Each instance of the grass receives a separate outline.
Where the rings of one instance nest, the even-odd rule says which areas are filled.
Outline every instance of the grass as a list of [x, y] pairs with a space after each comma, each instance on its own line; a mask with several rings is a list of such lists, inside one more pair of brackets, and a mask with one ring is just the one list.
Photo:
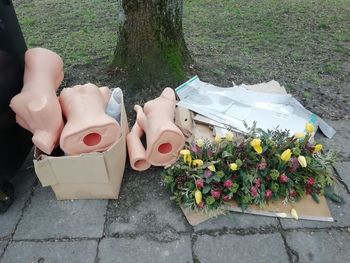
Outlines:
[[[233, 81], [237, 83], [254, 83], [275, 79], [286, 86], [287, 90], [297, 97], [305, 105], [318, 114], [328, 118], [349, 118], [350, 98], [349, 99], [350, 67], [349, 59], [350, 53], [350, 0], [210, 0], [184, 0], [184, 15], [183, 22], [186, 41], [196, 63], [196, 69], [202, 79], [216, 84], [227, 85]], [[67, 72], [72, 66], [81, 65], [87, 66], [97, 64], [104, 67], [109, 64], [117, 39], [117, 1], [113, 0], [36, 0], [30, 1], [14, 0], [20, 23], [29, 47], [40, 46], [49, 48], [60, 54], [64, 59]], [[94, 71], [90, 74], [105, 74], [105, 72]], [[328, 107], [322, 107], [326, 100]], [[339, 101], [344, 103], [337, 105]]]
[[113, 53], [113, 49], [117, 39], [117, 1], [96, 0], [82, 1], [77, 0], [67, 1], [62, 0], [18, 1], [14, 1], [16, 10], [28, 47], [34, 47], [39, 46], [54, 50], [64, 58], [66, 67], [79, 64], [82, 65], [91, 63], [97, 59], [109, 60]]

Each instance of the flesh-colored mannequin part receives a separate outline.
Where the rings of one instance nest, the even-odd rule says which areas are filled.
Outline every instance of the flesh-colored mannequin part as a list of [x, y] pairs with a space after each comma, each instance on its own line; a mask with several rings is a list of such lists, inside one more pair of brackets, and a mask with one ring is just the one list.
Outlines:
[[34, 48], [26, 51], [25, 56], [25, 67], [23, 85], [23, 90], [10, 101], [10, 106], [16, 114], [16, 120], [19, 125], [33, 133], [32, 141], [39, 149], [49, 155], [58, 144], [59, 137], [64, 124], [60, 105], [56, 93], [64, 77], [63, 68], [63, 62], [59, 55], [49, 50], [42, 48]]
[[[146, 103], [143, 109], [138, 105], [135, 105], [134, 109], [138, 115], [135, 123], [127, 137], [127, 143], [130, 162], [131, 165], [134, 170], [142, 171], [148, 169], [151, 165], [160, 166], [165, 166], [176, 161], [179, 151], [183, 148], [185, 141], [184, 136], [178, 127], [174, 123], [174, 114], [176, 101], [174, 91], [170, 88], [166, 88], [159, 97]], [[144, 133], [146, 136], [147, 149], [144, 148], [140, 139]]]
[[67, 122], [62, 132], [60, 140], [60, 148], [68, 155], [73, 155], [77, 154], [107, 150], [111, 145], [117, 141], [121, 134], [121, 128], [117, 121], [105, 113], [105, 109], [111, 95], [109, 89], [106, 87], [99, 88], [93, 84], [89, 83], [84, 85], [77, 85], [71, 88], [67, 88], [63, 89], [60, 95], [60, 101], [63, 114], [66, 118]]

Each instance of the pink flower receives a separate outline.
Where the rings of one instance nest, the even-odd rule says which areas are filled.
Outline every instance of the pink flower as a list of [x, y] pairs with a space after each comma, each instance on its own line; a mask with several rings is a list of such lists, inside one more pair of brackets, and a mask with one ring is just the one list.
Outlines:
[[250, 190], [251, 195], [254, 197], [256, 197], [258, 193], [257, 188], [254, 186], [252, 186]]
[[279, 177], [279, 181], [282, 183], [287, 183], [289, 180], [288, 176], [285, 175], [285, 173], [282, 173]]
[[297, 158], [296, 157], [292, 157], [290, 160], [291, 164], [291, 166], [289, 170], [291, 171], [289, 172], [295, 172], [299, 167], [300, 166]]
[[227, 201], [231, 200], [231, 197], [226, 195], [223, 197], [223, 200], [227, 202]]
[[202, 209], [203, 207], [204, 209], [204, 202], [202, 202], [204, 201], [200, 202], [197, 206]]
[[212, 174], [212, 172], [208, 169], [207, 168], [204, 172], [204, 176], [205, 178], [209, 178]]
[[271, 181], [271, 176], [269, 175], [266, 177], [267, 181]]
[[229, 179], [230, 180], [226, 180], [224, 183], [224, 187], [228, 188], [232, 186], [233, 184], [233, 182]]
[[291, 189], [289, 193], [289, 196], [293, 198], [295, 198], [297, 194], [298, 193], [294, 190], [296, 189]]
[[257, 166], [258, 170], [264, 170], [266, 168], [267, 164], [266, 162], [261, 162], [260, 164], [259, 162]]
[[199, 189], [200, 189], [204, 187], [204, 181], [200, 179], [197, 179], [195, 182], [195, 184], [198, 190]]
[[258, 177], [255, 181], [255, 186], [258, 188], [260, 188], [261, 184], [261, 181]]
[[270, 199], [272, 196], [272, 191], [269, 189], [267, 189], [265, 193], [265, 197], [266, 199]]
[[201, 149], [195, 144], [191, 145], [190, 149], [193, 153], [197, 153], [200, 152]]
[[219, 199], [221, 194], [220, 190], [211, 190], [211, 196], [215, 199]]
[[310, 186], [314, 185], [315, 183], [315, 179], [313, 177], [309, 177], [306, 182], [307, 185]]
[[211, 158], [213, 156], [213, 152], [209, 149], [208, 148], [207, 153], [208, 158]]

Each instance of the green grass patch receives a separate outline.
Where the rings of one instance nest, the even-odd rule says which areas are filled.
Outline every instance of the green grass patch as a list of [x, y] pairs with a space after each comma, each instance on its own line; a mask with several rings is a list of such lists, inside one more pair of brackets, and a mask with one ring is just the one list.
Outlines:
[[88, 0], [82, 1], [76, 0], [68, 1], [60, 0], [18, 1], [14, 0], [15, 9], [25, 37], [28, 47], [32, 47], [41, 46], [52, 50], [59, 54], [64, 60], [66, 68], [72, 65], [91, 63], [94, 60], [102, 58], [106, 63], [110, 60], [113, 53], [117, 38], [117, 1], [99, 0]]

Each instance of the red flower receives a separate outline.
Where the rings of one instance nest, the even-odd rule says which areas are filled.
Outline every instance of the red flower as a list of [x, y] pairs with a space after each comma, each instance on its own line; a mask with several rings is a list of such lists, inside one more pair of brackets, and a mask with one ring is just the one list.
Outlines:
[[200, 189], [204, 187], [204, 181], [200, 179], [197, 179], [195, 182], [195, 184], [198, 190], [199, 189]]
[[271, 181], [271, 176], [269, 174], [266, 178], [267, 181]]
[[254, 197], [256, 197], [258, 193], [257, 188], [254, 186], [252, 186], [250, 190], [251, 195]]
[[223, 197], [224, 201], [226, 201], [226, 202], [232, 199], [231, 198], [231, 197], [226, 195], [226, 196]]
[[267, 189], [265, 193], [265, 197], [266, 199], [270, 199], [272, 196], [272, 191], [269, 189]]
[[285, 173], [282, 173], [279, 177], [279, 181], [282, 183], [287, 183], [289, 180], [288, 176], [285, 175]]
[[258, 177], [255, 181], [255, 186], [258, 188], [260, 188], [261, 184], [261, 181]]
[[204, 209], [204, 202], [202, 202], [204, 201], [200, 202], [197, 206], [202, 209], [203, 207]]
[[295, 198], [297, 194], [298, 193], [294, 190], [296, 189], [291, 189], [289, 193], [289, 196], [293, 198]]
[[309, 186], [313, 186], [315, 183], [315, 179], [313, 177], [309, 177], [306, 182], [307, 185]]
[[220, 190], [211, 190], [211, 196], [215, 199], [219, 199], [221, 195], [221, 194]]
[[230, 180], [226, 180], [224, 183], [224, 187], [228, 188], [232, 186], [233, 184], [233, 182], [229, 179]]

